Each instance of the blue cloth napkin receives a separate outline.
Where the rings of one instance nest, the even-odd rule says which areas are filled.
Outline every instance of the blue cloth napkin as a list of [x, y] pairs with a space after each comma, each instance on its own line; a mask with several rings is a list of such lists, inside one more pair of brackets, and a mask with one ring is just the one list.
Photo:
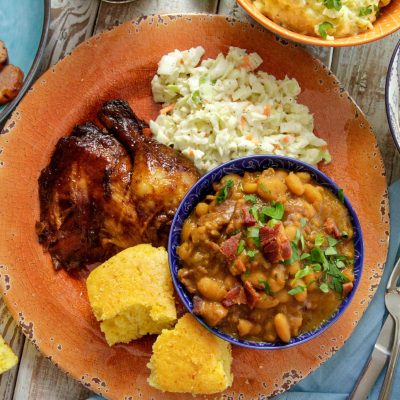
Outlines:
[[[351, 392], [362, 370], [372, 351], [384, 320], [387, 314], [384, 303], [384, 294], [387, 282], [395, 262], [400, 255], [399, 249], [400, 243], [400, 180], [390, 187], [389, 192], [391, 220], [391, 226], [390, 245], [388, 258], [383, 276], [377, 292], [361, 320], [350, 338], [340, 350], [322, 366], [288, 391], [281, 395], [274, 397], [273, 400], [346, 400]], [[398, 366], [394, 380], [391, 399], [396, 400], [400, 399], [400, 366]], [[378, 399], [380, 390], [384, 377], [383, 371], [367, 399], [372, 400]], [[92, 397], [87, 400], [102, 400], [102, 397]]]

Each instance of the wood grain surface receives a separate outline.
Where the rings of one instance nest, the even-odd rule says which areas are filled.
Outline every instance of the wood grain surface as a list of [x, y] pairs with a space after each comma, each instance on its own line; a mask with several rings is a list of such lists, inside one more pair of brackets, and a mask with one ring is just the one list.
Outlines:
[[[162, 13], [182, 13], [199, 12], [224, 14], [254, 23], [233, 0], [137, 0], [129, 4], [122, 5], [103, 3], [98, 0], [52, 0], [51, 23], [49, 38], [41, 70], [45, 70], [67, 54], [77, 45], [93, 34], [103, 31], [130, 19], [143, 15]], [[338, 77], [344, 88], [348, 90], [360, 107], [366, 114], [374, 129], [385, 164], [388, 184], [400, 178], [400, 157], [394, 146], [386, 119], [384, 98], [385, 78], [390, 57], [397, 42], [400, 38], [400, 32], [378, 42], [354, 48], [338, 49], [307, 47], [308, 51], [322, 60]], [[20, 357], [20, 364], [9, 372], [0, 376], [0, 400], [17, 399], [15, 400], [84, 399], [88, 397], [89, 391], [42, 356], [30, 342], [26, 341], [7, 311], [4, 305], [0, 300], [0, 331]]]

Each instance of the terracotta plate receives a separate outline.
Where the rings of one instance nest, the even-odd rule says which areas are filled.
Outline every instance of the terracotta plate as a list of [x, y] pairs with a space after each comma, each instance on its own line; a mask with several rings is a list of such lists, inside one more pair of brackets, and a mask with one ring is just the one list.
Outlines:
[[281, 41], [263, 29], [219, 16], [192, 16], [154, 16], [127, 23], [113, 30], [90, 39], [41, 77], [23, 100], [0, 138], [0, 178], [2, 194], [0, 198], [0, 285], [7, 305], [27, 336], [51, 360], [92, 389], [112, 399], [130, 398], [181, 399], [188, 396], [162, 393], [150, 388], [146, 382], [149, 372], [146, 367], [154, 338], [150, 337], [129, 344], [108, 347], [90, 310], [83, 281], [71, 278], [65, 271], [55, 272], [48, 254], [44, 254], [37, 240], [34, 226], [39, 214], [38, 189], [37, 182], [41, 169], [45, 167], [59, 138], [69, 134], [75, 124], [91, 119], [104, 101], [115, 97], [126, 98], [141, 118], [148, 120], [157, 116], [158, 106], [152, 102], [150, 83], [162, 55], [175, 49], [185, 49], [199, 45], [205, 46], [208, 57], [227, 51], [229, 46], [237, 46], [258, 52], [265, 61], [262, 68], [281, 79], [286, 75], [298, 79], [303, 90], [299, 100], [308, 105], [315, 116], [316, 133], [328, 141], [334, 161], [322, 169], [342, 186], [358, 213], [365, 236], [366, 262], [361, 284], [351, 305], [340, 320], [315, 340], [288, 350], [272, 351], [251, 351], [234, 347], [234, 386], [225, 393], [233, 398], [252, 399], [262, 394], [266, 396], [283, 391], [315, 369], [338, 349], [350, 335], [373, 295], [380, 279], [387, 250], [389, 219], [384, 169], [375, 138], [364, 116], [340, 86], [335, 77], [319, 62], [297, 46]]

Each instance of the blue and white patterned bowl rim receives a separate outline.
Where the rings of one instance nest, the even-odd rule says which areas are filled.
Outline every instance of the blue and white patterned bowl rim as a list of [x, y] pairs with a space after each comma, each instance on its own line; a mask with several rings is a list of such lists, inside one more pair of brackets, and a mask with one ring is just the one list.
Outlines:
[[400, 40], [396, 46], [389, 65], [386, 81], [385, 99], [386, 105], [386, 111], [389, 125], [391, 133], [396, 144], [398, 150], [400, 151], [400, 131], [399, 112], [399, 108], [400, 100], [399, 102], [400, 92]]
[[235, 338], [215, 328], [208, 326], [203, 319], [193, 313], [192, 297], [178, 280], [179, 258], [175, 250], [180, 243], [182, 225], [194, 208], [196, 204], [212, 191], [212, 183], [218, 181], [224, 176], [231, 173], [242, 174], [246, 171], [260, 171], [271, 167], [284, 169], [297, 172], [302, 171], [309, 172], [314, 180], [319, 184], [330, 189], [336, 196], [339, 188], [333, 181], [320, 171], [309, 164], [287, 157], [267, 155], [255, 155], [236, 159], [223, 164], [203, 176], [189, 191], [178, 208], [171, 227], [168, 246], [168, 253], [170, 269], [174, 285], [185, 307], [205, 328], [219, 337], [233, 344], [252, 349], [279, 349], [288, 348], [305, 342], [319, 335], [339, 319], [352, 300], [359, 284], [363, 267], [364, 249], [361, 227], [356, 214], [348, 199], [344, 197], [345, 205], [349, 211], [353, 226], [354, 232], [355, 257], [354, 270], [355, 277], [353, 290], [343, 301], [337, 311], [317, 329], [303, 334], [293, 339], [288, 344], [278, 343], [256, 342]]

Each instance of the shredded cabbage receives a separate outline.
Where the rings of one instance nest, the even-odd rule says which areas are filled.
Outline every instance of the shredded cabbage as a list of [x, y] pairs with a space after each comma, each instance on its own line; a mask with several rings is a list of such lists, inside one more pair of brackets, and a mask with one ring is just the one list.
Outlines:
[[323, 160], [328, 163], [331, 158], [325, 141], [313, 134], [314, 122], [307, 106], [298, 103], [297, 98], [301, 90], [297, 80], [286, 77], [282, 80], [278, 80], [273, 76], [261, 71], [255, 71], [263, 61], [257, 53], [248, 54], [244, 49], [231, 47], [226, 57], [221, 53], [214, 59], [200, 61], [205, 52], [202, 46], [184, 51], [177, 50], [162, 57], [157, 72], [152, 81], [152, 89], [154, 101], [163, 103], [163, 109], [155, 121], [150, 121], [150, 128], [155, 138], [162, 143], [174, 147], [193, 160], [199, 170], [205, 172], [231, 159], [254, 154], [273, 154], [291, 156], [314, 165]]

